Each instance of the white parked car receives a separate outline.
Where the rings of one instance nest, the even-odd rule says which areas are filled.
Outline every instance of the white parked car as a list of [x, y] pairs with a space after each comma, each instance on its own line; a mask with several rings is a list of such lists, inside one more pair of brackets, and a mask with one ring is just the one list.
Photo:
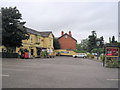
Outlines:
[[92, 55], [97, 56], [97, 53], [92, 53]]
[[74, 58], [81, 57], [82, 58], [86, 58], [87, 56], [88, 55], [84, 53], [80, 53], [76, 55], [73, 55]]

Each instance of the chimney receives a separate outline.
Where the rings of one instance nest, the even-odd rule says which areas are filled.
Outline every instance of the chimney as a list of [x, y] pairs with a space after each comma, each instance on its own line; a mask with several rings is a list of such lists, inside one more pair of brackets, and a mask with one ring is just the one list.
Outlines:
[[61, 33], [61, 37], [64, 33], [64, 32], [63, 30]]
[[71, 31], [69, 31], [69, 35], [72, 36]]

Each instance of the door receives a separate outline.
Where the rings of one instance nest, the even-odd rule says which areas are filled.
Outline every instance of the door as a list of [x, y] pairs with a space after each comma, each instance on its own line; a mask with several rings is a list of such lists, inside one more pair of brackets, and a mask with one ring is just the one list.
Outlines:
[[33, 55], [34, 50], [32, 48], [31, 51], [31, 55]]

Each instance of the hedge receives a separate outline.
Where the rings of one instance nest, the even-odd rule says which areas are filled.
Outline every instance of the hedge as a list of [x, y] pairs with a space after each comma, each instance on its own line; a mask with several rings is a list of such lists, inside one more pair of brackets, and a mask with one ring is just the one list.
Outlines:
[[18, 58], [19, 54], [18, 56], [18, 53], [14, 53], [4, 52], [1, 53], [0, 51], [0, 56], [2, 53], [2, 58]]

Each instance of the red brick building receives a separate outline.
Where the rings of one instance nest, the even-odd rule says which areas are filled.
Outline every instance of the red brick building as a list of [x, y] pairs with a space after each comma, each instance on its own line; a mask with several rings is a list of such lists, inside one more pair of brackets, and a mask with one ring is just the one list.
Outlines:
[[70, 30], [68, 35], [67, 33], [64, 34], [63, 30], [61, 33], [61, 37], [58, 38], [59, 42], [61, 46], [61, 49], [69, 49], [73, 50], [76, 49], [76, 44], [77, 40], [72, 37], [71, 31]]

